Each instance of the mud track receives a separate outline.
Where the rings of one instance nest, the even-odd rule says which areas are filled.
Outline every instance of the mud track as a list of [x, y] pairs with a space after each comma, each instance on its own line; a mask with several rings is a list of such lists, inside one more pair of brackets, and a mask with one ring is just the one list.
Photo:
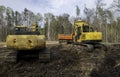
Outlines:
[[[38, 60], [34, 59], [26, 60], [22, 60], [17, 63], [6, 63], [4, 62], [0, 63], [0, 77], [120, 77], [120, 48], [115, 46], [110, 46], [109, 50], [105, 51], [102, 49], [95, 49], [95, 50], [91, 52], [87, 52], [83, 47], [74, 45], [68, 45], [64, 44], [60, 45], [56, 44], [57, 45], [48, 45], [48, 48], [51, 52], [51, 61], [48, 63], [40, 63]], [[0, 54], [5, 54], [8, 53], [4, 51], [7, 49], [1, 48], [0, 50]]]

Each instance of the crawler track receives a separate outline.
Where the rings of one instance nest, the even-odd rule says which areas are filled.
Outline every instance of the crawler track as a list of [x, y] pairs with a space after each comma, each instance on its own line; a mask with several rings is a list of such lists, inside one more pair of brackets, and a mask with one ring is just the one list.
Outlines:
[[0, 48], [0, 63], [9, 62], [16, 62], [16, 53], [17, 55], [16, 51], [10, 49], [4, 48]]

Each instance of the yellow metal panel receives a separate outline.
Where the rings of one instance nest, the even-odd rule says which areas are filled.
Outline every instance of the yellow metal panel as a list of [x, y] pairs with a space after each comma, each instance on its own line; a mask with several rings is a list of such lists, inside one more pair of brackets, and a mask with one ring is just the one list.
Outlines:
[[7, 38], [7, 39], [6, 43], [8, 48], [11, 48], [19, 50], [24, 50], [37, 49], [45, 47], [45, 36], [43, 35], [9, 35]]
[[82, 37], [81, 36], [82, 40], [102, 40], [102, 33], [100, 32], [85, 32], [87, 33], [82, 33], [84, 34], [84, 38]]
[[81, 21], [79, 20], [80, 21], [75, 21], [74, 24], [75, 25], [81, 26], [86, 25], [88, 25], [88, 22]]

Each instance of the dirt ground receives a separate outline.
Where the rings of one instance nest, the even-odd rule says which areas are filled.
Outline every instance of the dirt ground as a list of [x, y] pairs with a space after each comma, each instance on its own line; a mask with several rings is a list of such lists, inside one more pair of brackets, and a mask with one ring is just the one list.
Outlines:
[[[95, 51], [89, 52], [83, 47], [77, 45], [57, 44], [50, 44], [46, 47], [51, 51], [51, 61], [48, 63], [42, 63], [40, 62], [36, 59], [22, 60], [16, 63], [6, 63], [4, 62], [0, 63], [0, 77], [120, 77], [120, 48], [116, 46], [110, 46], [108, 50], [98, 49], [93, 50]], [[4, 52], [1, 48], [0, 53], [4, 53]]]

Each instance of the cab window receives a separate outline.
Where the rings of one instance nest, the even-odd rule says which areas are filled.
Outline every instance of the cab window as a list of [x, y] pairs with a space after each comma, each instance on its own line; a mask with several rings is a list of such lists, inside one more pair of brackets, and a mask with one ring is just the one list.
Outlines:
[[15, 31], [20, 31], [21, 32], [26, 31], [26, 28], [19, 28], [17, 27], [16, 26]]
[[83, 32], [89, 32], [89, 26], [83, 26]]
[[83, 32], [94, 32], [93, 28], [88, 26], [83, 26]]

